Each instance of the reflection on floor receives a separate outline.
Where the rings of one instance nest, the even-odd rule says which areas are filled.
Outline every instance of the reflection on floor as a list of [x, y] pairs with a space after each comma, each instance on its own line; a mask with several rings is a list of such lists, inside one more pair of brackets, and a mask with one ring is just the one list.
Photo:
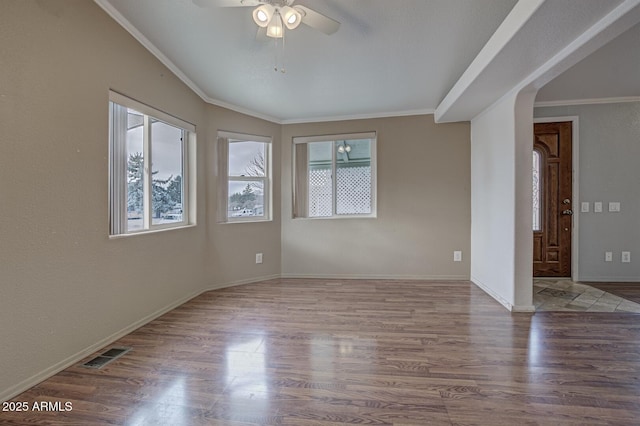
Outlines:
[[629, 301], [620, 297], [585, 284], [575, 283], [568, 279], [536, 279], [534, 281], [534, 304], [537, 311], [577, 311], [600, 312], [625, 312], [640, 313], [640, 304]]

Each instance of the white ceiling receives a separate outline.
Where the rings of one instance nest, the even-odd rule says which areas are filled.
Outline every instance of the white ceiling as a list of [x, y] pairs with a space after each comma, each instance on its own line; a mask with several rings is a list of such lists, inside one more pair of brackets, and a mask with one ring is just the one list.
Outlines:
[[289, 122], [433, 112], [514, 6], [518, 0], [348, 0], [302, 0], [296, 1], [342, 23], [338, 32], [329, 36], [305, 26], [286, 33], [284, 64], [287, 73], [274, 72], [275, 52], [273, 41], [257, 41], [255, 37], [257, 27], [251, 17], [252, 8], [200, 8], [190, 0], [95, 0], [158, 56], [207, 101], [278, 122]]
[[330, 36], [303, 25], [287, 33], [283, 62], [287, 73], [275, 72], [276, 50], [273, 39], [256, 40], [257, 27], [251, 18], [252, 7], [200, 8], [190, 0], [94, 0], [208, 102], [280, 123], [287, 123], [436, 112], [437, 121], [468, 120], [522, 82], [541, 89], [536, 97], [539, 104], [600, 98], [640, 97], [640, 0], [390, 0], [297, 0], [297, 4], [305, 5], [342, 23], [339, 31]]

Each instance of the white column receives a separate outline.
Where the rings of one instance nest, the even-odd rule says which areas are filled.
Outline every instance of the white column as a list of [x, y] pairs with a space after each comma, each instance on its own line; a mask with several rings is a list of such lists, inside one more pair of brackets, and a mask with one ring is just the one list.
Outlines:
[[533, 103], [536, 92], [507, 95], [471, 121], [471, 179], [472, 183], [471, 280], [510, 310], [532, 311], [532, 214], [531, 158], [533, 131]]

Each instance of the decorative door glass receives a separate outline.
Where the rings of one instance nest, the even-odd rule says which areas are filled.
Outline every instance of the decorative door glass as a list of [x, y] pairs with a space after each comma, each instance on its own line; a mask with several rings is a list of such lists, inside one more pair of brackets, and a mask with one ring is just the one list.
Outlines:
[[541, 231], [541, 172], [540, 167], [541, 161], [540, 154], [537, 150], [533, 150], [533, 180], [532, 178], [533, 189], [532, 193], [533, 195], [533, 231]]

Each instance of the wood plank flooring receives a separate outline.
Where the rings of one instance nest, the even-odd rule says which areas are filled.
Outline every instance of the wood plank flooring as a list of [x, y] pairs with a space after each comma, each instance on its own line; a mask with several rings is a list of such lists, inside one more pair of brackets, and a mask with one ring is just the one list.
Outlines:
[[376, 425], [637, 425], [640, 418], [640, 315], [628, 313], [563, 313], [511, 314], [470, 282], [372, 281], [278, 279], [205, 293], [109, 346], [129, 346], [134, 349], [99, 371], [73, 366], [19, 396], [11, 401], [72, 403], [72, 411], [44, 412], [0, 412], [0, 424], [155, 425], [268, 425], [323, 426], [353, 424]]

